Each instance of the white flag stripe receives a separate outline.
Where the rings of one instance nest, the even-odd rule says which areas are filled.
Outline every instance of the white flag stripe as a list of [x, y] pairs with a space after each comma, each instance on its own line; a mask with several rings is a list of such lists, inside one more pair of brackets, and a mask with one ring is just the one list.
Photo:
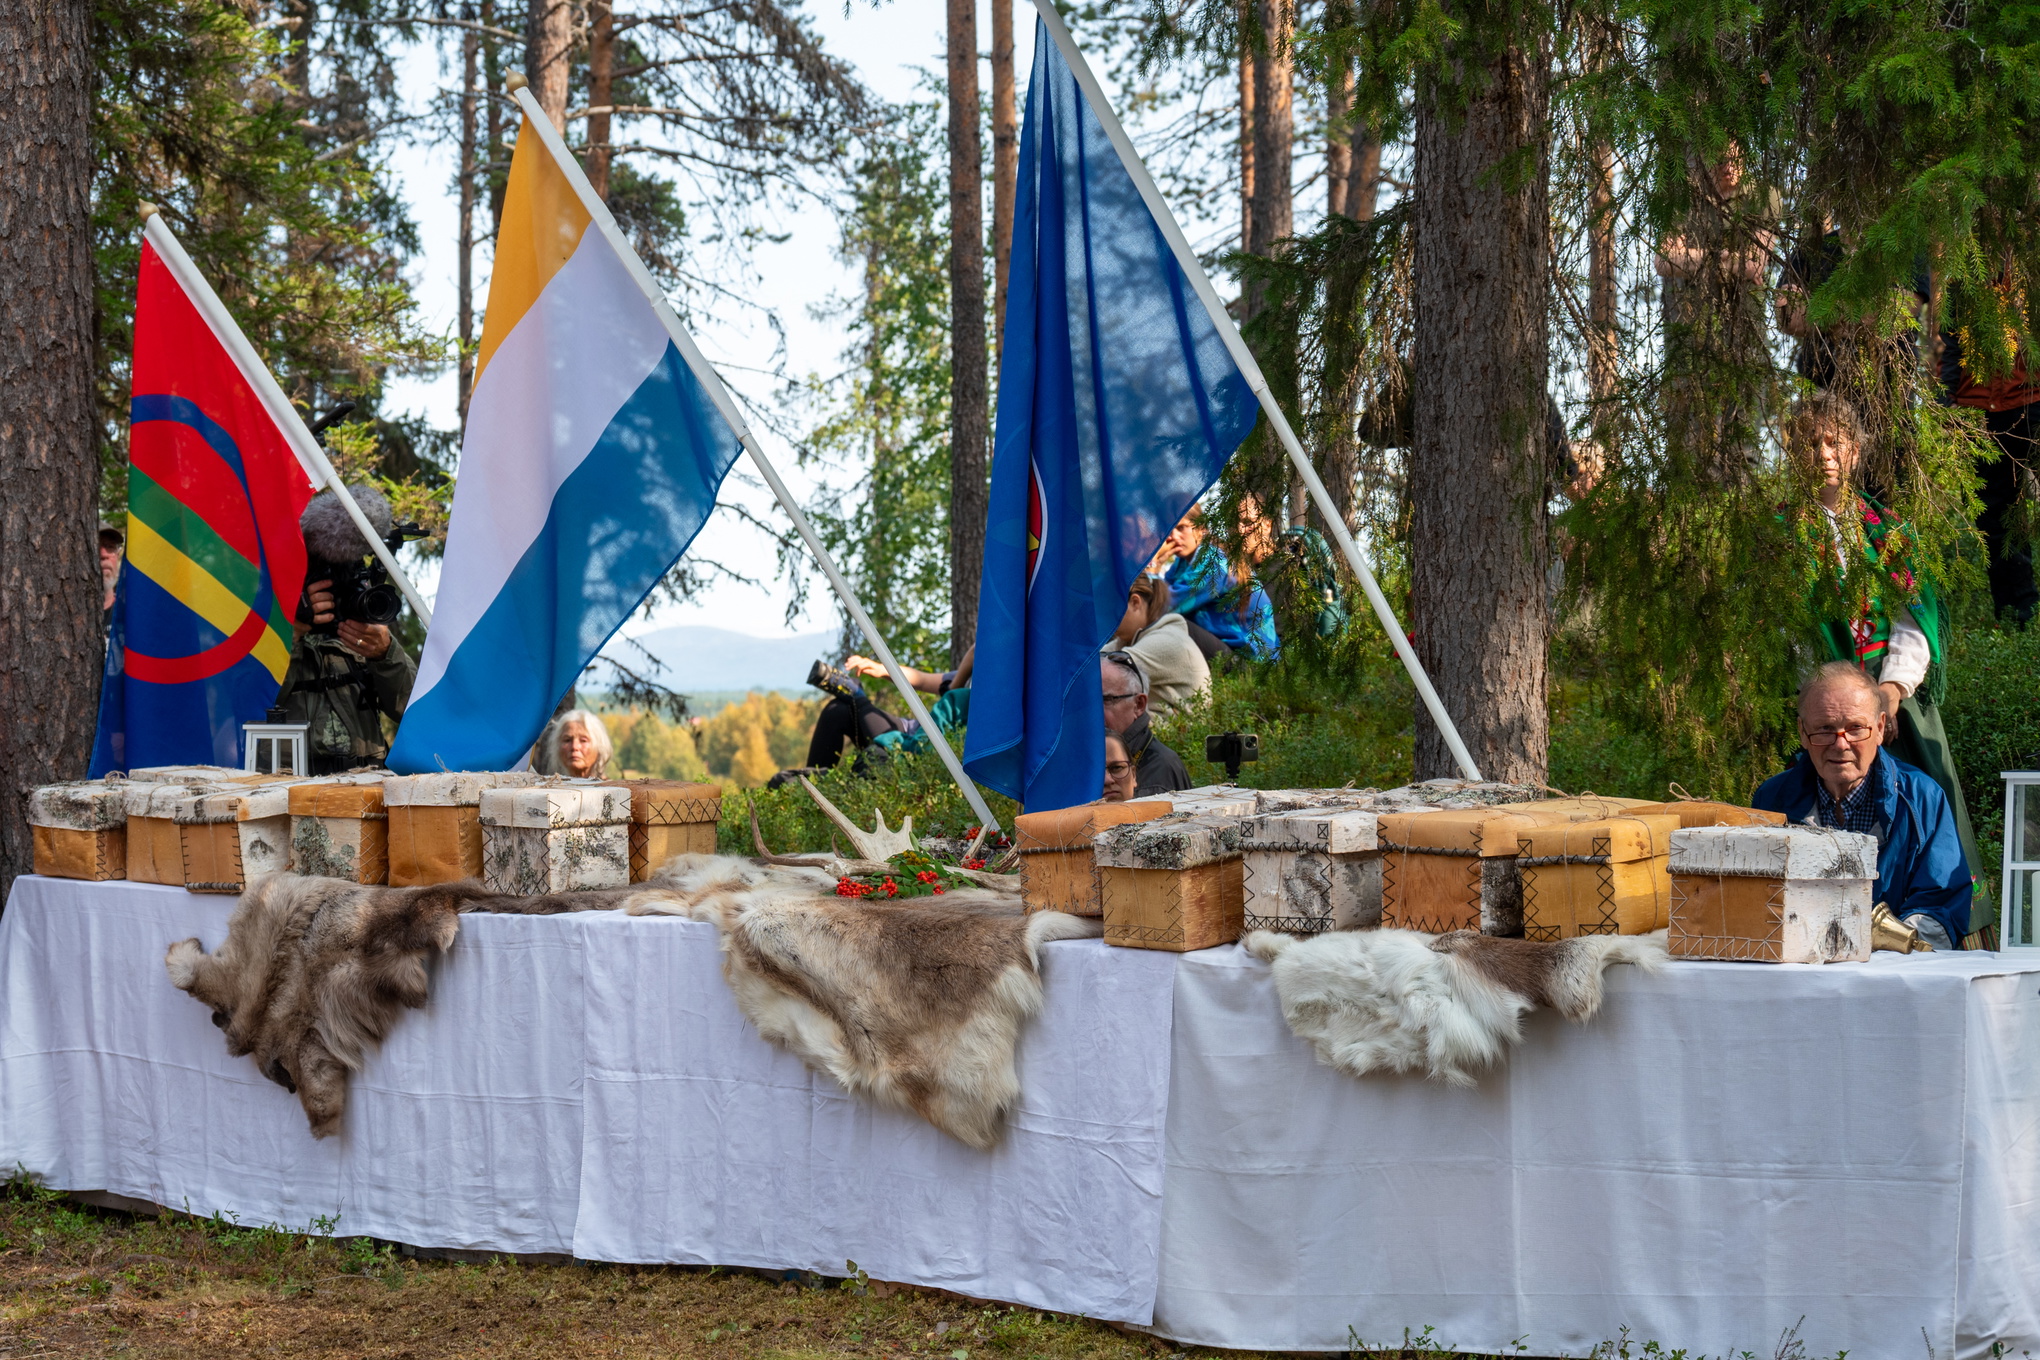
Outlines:
[[445, 672], [448, 661], [495, 599], [547, 520], [556, 491], [588, 455], [618, 412], [656, 367], [671, 341], [630, 274], [599, 232], [590, 230], [490, 360], [472, 396], [459, 469], [457, 495], [437, 597], [438, 610], [420, 662], [413, 699], [428, 693]]

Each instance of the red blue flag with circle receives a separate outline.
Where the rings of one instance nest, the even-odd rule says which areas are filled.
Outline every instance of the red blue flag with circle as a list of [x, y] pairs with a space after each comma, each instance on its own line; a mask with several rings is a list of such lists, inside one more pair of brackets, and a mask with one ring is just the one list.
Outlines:
[[240, 764], [241, 723], [260, 720], [276, 698], [293, 648], [291, 618], [302, 589], [307, 561], [298, 519], [314, 490], [306, 471], [254, 388], [162, 256], [145, 240], [141, 253], [133, 347], [127, 552], [110, 637], [91, 773], [168, 764]]

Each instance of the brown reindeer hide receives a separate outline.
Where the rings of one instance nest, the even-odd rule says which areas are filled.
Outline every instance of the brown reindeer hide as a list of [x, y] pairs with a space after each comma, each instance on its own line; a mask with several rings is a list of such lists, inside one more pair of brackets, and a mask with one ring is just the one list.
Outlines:
[[460, 909], [483, 895], [477, 884], [462, 883], [410, 889], [355, 885], [337, 879], [276, 873], [251, 883], [230, 918], [226, 941], [209, 955], [195, 938], [171, 944], [165, 962], [172, 983], [210, 1008], [232, 1055], [251, 1055], [262, 1073], [297, 1095], [317, 1138], [337, 1132], [345, 1105], [347, 1078], [390, 1030], [402, 1009], [423, 1007], [427, 997], [427, 958], [452, 944]]
[[852, 1092], [913, 1112], [973, 1147], [990, 1148], [998, 1141], [1004, 1114], [1020, 1094], [1013, 1061], [1020, 1025], [1043, 1004], [1037, 947], [1048, 940], [1097, 936], [1097, 922], [1058, 913], [1023, 913], [1017, 894], [989, 888], [881, 904], [833, 896], [834, 878], [818, 870], [713, 856], [686, 856], [672, 861], [660, 877], [626, 906], [632, 913], [668, 912], [715, 923], [720, 933], [727, 976], [740, 1009], [765, 1038], [784, 1046]]
[[1248, 951], [1269, 961], [1285, 1018], [1296, 1035], [1312, 1046], [1321, 1062], [1359, 1076], [1378, 1070], [1421, 1073], [1464, 1087], [1521, 1038], [1521, 1016], [1542, 1005], [1573, 1021], [1586, 1022], [1598, 1011], [1603, 995], [1602, 970], [1615, 963], [1631, 963], [1654, 972], [1667, 958], [1663, 932], [1644, 936], [1597, 935], [1547, 943], [1493, 937], [1466, 930], [1437, 936], [1390, 929], [1331, 933], [1304, 938], [1253, 931], [1241, 942]]

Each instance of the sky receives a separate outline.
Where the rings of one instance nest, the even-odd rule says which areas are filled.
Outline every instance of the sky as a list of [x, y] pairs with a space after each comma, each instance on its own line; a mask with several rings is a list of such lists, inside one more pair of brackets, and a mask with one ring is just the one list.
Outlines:
[[[856, 276], [835, 258], [836, 228], [832, 215], [813, 204], [777, 225], [788, 239], [755, 249], [753, 297], [777, 314], [785, 332], [788, 372], [799, 375], [837, 372], [845, 340], [841, 322], [817, 319], [812, 310], [854, 287]], [[881, 98], [899, 102], [915, 95], [920, 70], [940, 72], [945, 59], [944, 9], [930, 0], [900, 0], [878, 7], [859, 2], [847, 14], [842, 0], [822, 0], [807, 8], [830, 51], [855, 65], [860, 76]], [[391, 161], [417, 223], [424, 249], [412, 272], [424, 325], [451, 335], [456, 318], [457, 202], [451, 189], [457, 152], [452, 145], [413, 144], [398, 149]], [[762, 589], [722, 580], [694, 600], [635, 616], [622, 630], [627, 636], [678, 624], [707, 625], [761, 637], [784, 637], [837, 627], [839, 616], [825, 584], [813, 576], [806, 611], [789, 623], [784, 616], [791, 593], [785, 581], [768, 580]], [[771, 388], [759, 374], [769, 369], [776, 338], [762, 321], [733, 319], [704, 326], [695, 338], [731, 386], [762, 400]], [[771, 543], [763, 535], [719, 511], [696, 540], [697, 554], [745, 566], [749, 574], [770, 578]], [[399, 378], [390, 384], [386, 405], [395, 413], [420, 413], [441, 429], [457, 425], [456, 383], [451, 369], [433, 378]], [[423, 44], [407, 57], [403, 77], [421, 106], [435, 90], [458, 82], [457, 66], [444, 69], [434, 48]], [[785, 522], [762, 483], [742, 460], [724, 489], [724, 500], [740, 501], [766, 522]], [[794, 464], [792, 450], [753, 425], [797, 498], [809, 496], [816, 483]], [[1031, 9], [1023, 3], [1015, 6], [1017, 60], [1023, 84], [1031, 45]], [[980, 4], [980, 46], [989, 48], [989, 5]], [[482, 293], [486, 257], [477, 259], [477, 293]], [[428, 571], [418, 585], [428, 596], [436, 583]]]

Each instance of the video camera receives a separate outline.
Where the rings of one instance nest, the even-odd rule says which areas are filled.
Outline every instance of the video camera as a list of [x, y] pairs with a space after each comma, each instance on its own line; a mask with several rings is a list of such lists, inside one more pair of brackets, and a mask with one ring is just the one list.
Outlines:
[[[340, 621], [387, 625], [398, 619], [404, 597], [333, 490], [314, 495], [299, 520], [307, 551], [306, 586], [296, 610], [299, 623], [314, 624], [309, 588], [313, 582], [331, 581], [335, 615], [331, 622], [314, 625], [313, 632], [333, 636]], [[394, 555], [405, 541], [427, 536], [416, 523], [396, 522], [385, 496], [371, 485], [357, 484], [347, 489], [377, 535]], [[321, 428], [335, 417], [329, 414]]]
[[1259, 761], [1259, 739], [1257, 734], [1232, 732], [1205, 737], [1205, 758], [1207, 762], [1222, 763], [1226, 767], [1228, 782], [1236, 781], [1242, 763]]
[[859, 682], [845, 672], [818, 659], [813, 665], [806, 681], [809, 686], [814, 687], [837, 698], [848, 699], [860, 690]]

